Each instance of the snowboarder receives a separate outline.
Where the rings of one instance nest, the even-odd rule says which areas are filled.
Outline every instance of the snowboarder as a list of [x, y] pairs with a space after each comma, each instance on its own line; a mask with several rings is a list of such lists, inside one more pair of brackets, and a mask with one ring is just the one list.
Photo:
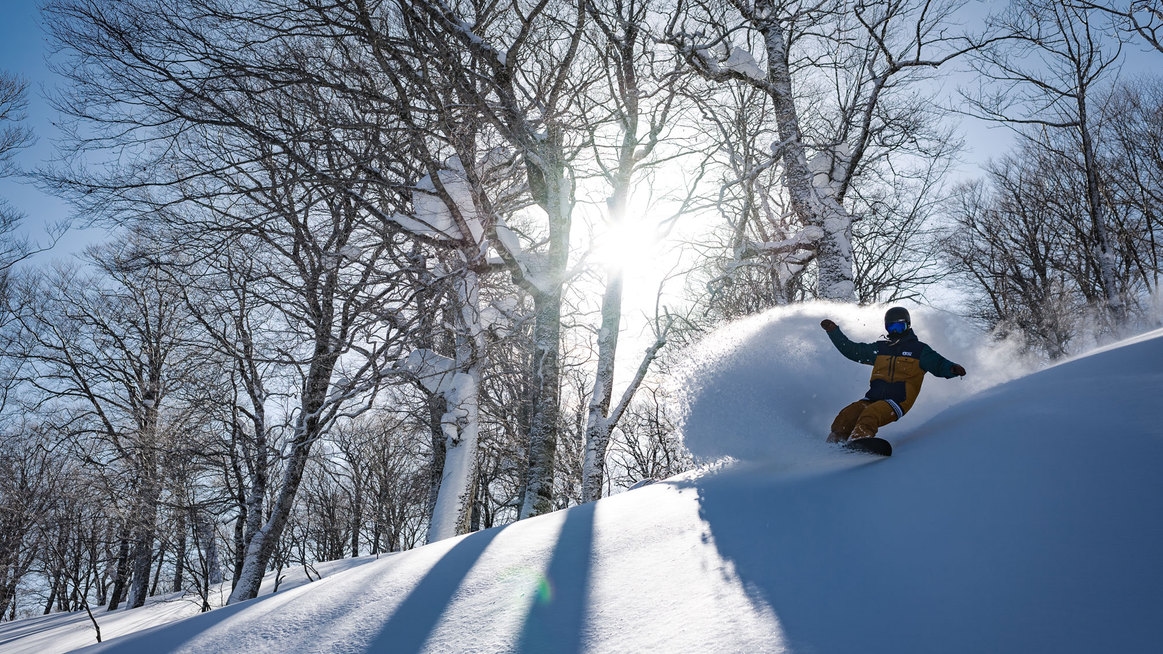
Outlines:
[[869, 390], [865, 397], [843, 408], [833, 421], [827, 441], [831, 443], [874, 437], [879, 428], [897, 420], [907, 413], [917, 398], [926, 372], [945, 378], [964, 377], [967, 371], [961, 365], [950, 362], [926, 344], [920, 342], [912, 329], [909, 312], [903, 307], [892, 307], [886, 313], [884, 319], [888, 339], [870, 343], [854, 343], [845, 336], [836, 323], [829, 319], [822, 320], [821, 325], [837, 349], [846, 357], [854, 361], [873, 366]]

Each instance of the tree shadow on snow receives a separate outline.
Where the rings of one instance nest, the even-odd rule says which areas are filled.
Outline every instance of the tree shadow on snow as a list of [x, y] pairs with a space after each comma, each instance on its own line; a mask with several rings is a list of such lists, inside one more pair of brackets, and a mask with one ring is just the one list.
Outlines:
[[[537, 588], [531, 589], [535, 596], [525, 620], [515, 652], [528, 654], [549, 652], [568, 654], [583, 651], [593, 550], [594, 502], [568, 509], [544, 578]], [[366, 652], [421, 652], [464, 579], [502, 528], [496, 528], [474, 533], [467, 536], [449, 550], [428, 572], [390, 617]]]
[[447, 607], [465, 577], [501, 530], [489, 529], [468, 535], [448, 551], [428, 572], [390, 617], [378, 635], [368, 647], [367, 652], [418, 652], [431, 635], [443, 613], [443, 608]]
[[593, 551], [595, 502], [568, 509], [546, 575], [547, 585], [534, 601], [527, 616], [516, 652], [526, 654], [549, 652], [568, 654], [583, 651]]

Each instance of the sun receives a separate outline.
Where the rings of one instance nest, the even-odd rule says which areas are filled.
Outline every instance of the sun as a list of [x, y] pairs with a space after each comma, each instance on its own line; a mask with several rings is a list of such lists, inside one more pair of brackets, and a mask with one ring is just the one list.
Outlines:
[[[576, 289], [584, 298], [603, 298], [611, 281], [617, 280], [621, 296], [622, 328], [628, 337], [652, 339], [653, 330], [666, 314], [680, 313], [689, 302], [686, 275], [693, 264], [694, 245], [707, 221], [689, 210], [682, 194], [673, 192], [653, 178], [639, 183], [630, 195], [628, 206], [620, 220], [615, 220], [604, 197], [599, 195], [596, 201], [579, 203], [575, 232], [578, 257], [576, 270], [587, 271], [575, 278]], [[681, 170], [661, 177], [673, 185], [682, 177]]]
[[620, 272], [626, 277], [657, 278], [675, 265], [668, 255], [672, 239], [671, 230], [675, 223], [674, 207], [660, 196], [650, 182], [643, 182], [636, 187], [622, 216], [611, 215], [605, 202], [590, 205], [587, 223], [591, 226], [586, 259], [592, 269], [607, 273]]
[[656, 266], [659, 255], [660, 243], [659, 224], [648, 215], [629, 215], [618, 223], [601, 225], [593, 240], [589, 258], [594, 266], [605, 271], [618, 271], [628, 275], [640, 275], [650, 272]]

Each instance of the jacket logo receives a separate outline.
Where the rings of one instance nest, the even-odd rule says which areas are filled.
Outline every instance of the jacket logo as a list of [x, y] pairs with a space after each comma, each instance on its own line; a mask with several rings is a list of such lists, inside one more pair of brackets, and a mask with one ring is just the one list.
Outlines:
[[911, 352], [901, 352], [902, 356], [909, 356], [909, 357], [913, 356], [913, 353]]

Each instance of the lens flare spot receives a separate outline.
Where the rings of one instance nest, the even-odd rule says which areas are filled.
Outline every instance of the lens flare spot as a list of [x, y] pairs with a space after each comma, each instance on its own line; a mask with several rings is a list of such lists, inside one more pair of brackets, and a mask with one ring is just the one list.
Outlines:
[[554, 593], [552, 585], [549, 579], [543, 576], [539, 580], [537, 585], [535, 598], [537, 603], [542, 605], [546, 605], [552, 602]]

